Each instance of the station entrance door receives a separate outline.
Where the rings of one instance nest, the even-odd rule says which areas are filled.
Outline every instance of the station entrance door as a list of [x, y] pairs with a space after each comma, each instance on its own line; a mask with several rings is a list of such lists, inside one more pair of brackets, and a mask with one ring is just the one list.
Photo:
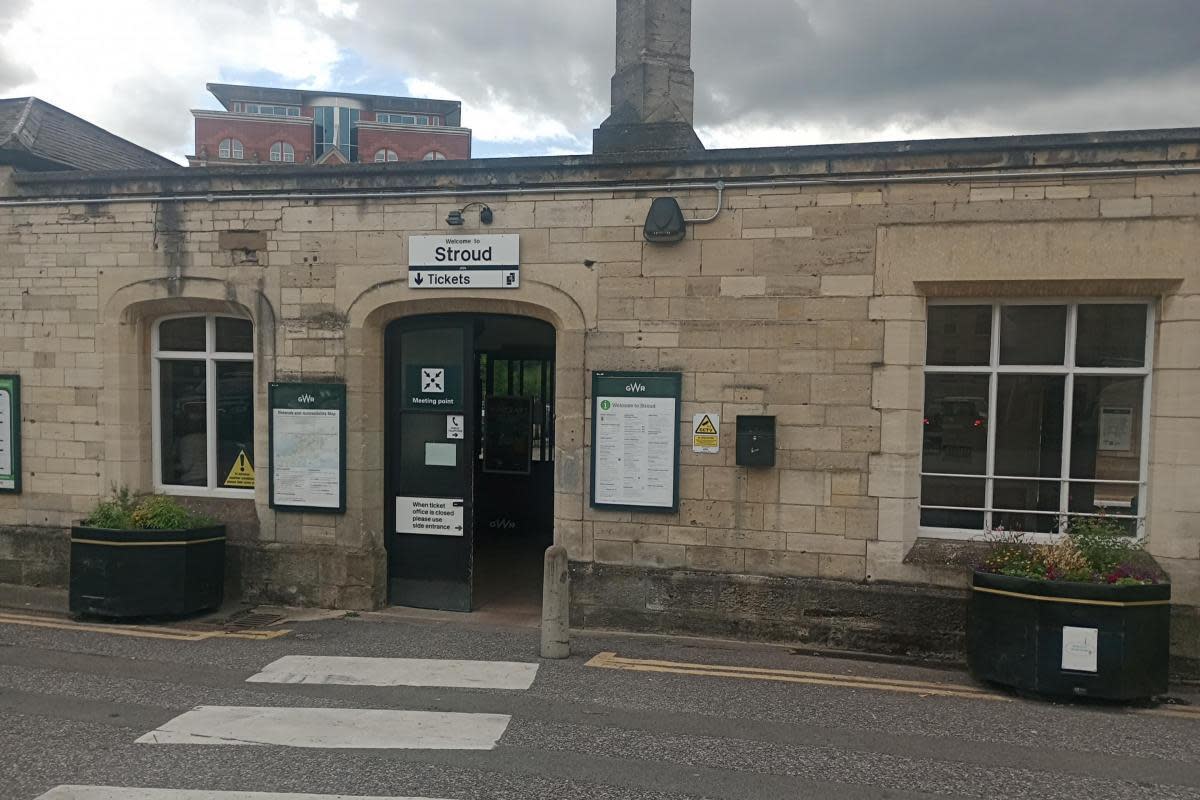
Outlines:
[[385, 514], [390, 603], [458, 611], [535, 607], [540, 603], [542, 554], [553, 538], [554, 328], [531, 318], [500, 315], [458, 314], [402, 318], [390, 324], [385, 333]]

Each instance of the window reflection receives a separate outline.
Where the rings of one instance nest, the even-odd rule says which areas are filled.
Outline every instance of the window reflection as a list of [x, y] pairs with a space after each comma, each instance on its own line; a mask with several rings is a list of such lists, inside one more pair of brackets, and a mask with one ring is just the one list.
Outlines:
[[926, 394], [923, 423], [923, 471], [930, 473], [983, 474], [986, 469], [989, 375], [947, 373], [928, 375], [926, 379]]
[[1001, 311], [1000, 338], [1000, 364], [1013, 365], [1064, 365], [1067, 306], [1041, 305], [1025, 306], [1002, 306]]
[[1060, 375], [1002, 375], [998, 376], [995, 457], [995, 475], [1021, 477], [1058, 477], [1061, 472], [1063, 418], [1065, 377]]
[[931, 306], [928, 311], [928, 332], [927, 363], [931, 365], [987, 365], [990, 358], [992, 309], [991, 305], [969, 306], [948, 305], [944, 306]]
[[207, 481], [206, 394], [205, 361], [163, 360], [160, 365], [161, 456], [162, 482], [166, 484], [194, 486], [205, 486]]
[[[253, 401], [252, 362], [218, 362], [216, 366], [217, 388], [217, 479], [219, 485], [235, 488], [254, 488], [253, 472], [254, 459], [253, 440]], [[239, 463], [239, 458], [244, 455], [244, 462]]]

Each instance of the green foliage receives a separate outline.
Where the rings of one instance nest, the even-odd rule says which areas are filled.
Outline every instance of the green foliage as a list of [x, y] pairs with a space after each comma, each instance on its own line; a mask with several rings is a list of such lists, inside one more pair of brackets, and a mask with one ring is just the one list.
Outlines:
[[1135, 585], [1158, 582], [1158, 577], [1153, 569], [1147, 567], [1148, 559], [1140, 543], [1129, 534], [1127, 526], [1120, 521], [1102, 516], [1072, 518], [1068, 524], [1065, 536], [1050, 544], [1033, 544], [1023, 532], [999, 529], [988, 532], [985, 537], [989, 547], [979, 569], [986, 572], [1031, 579], [1107, 583], [1117, 585]]
[[114, 493], [112, 498], [100, 501], [92, 512], [82, 523], [87, 526], [110, 529], [182, 530], [212, 525], [214, 521], [204, 515], [192, 511], [184, 507], [174, 498], [166, 495], [153, 495], [135, 496], [128, 489], [122, 488]]

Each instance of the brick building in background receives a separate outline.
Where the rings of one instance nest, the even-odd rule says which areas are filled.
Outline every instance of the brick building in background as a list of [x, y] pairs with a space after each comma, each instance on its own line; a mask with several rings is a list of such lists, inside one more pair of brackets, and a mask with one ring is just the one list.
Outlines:
[[224, 111], [195, 110], [195, 154], [188, 157], [190, 166], [241, 165], [259, 163], [331, 164], [464, 159], [471, 157], [471, 130], [461, 127], [461, 104], [457, 101], [246, 86], [209, 83], [206, 88], [222, 103]]

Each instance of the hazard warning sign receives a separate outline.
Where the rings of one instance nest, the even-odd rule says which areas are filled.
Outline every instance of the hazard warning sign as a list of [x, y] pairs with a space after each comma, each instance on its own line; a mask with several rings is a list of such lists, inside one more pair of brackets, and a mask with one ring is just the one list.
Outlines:
[[251, 462], [243, 449], [237, 457], [223, 485], [232, 488], [255, 488], [255, 474]]
[[693, 452], [700, 453], [719, 453], [719, 432], [720, 418], [718, 414], [712, 413], [701, 413], [693, 416]]

